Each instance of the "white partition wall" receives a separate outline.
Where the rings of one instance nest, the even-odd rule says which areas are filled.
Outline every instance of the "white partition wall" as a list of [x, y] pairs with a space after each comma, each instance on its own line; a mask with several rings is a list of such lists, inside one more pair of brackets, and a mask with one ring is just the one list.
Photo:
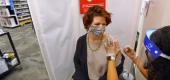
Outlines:
[[[40, 45], [41, 50], [49, 76], [51, 80], [70, 80], [72, 75], [74, 71], [73, 59], [75, 48], [77, 38], [82, 35], [86, 32], [83, 27], [82, 20], [82, 15], [79, 14], [79, 0], [28, 0], [29, 5], [31, 14], [32, 16], [33, 22], [36, 32], [37, 37]], [[112, 22], [107, 29], [111, 34], [113, 36], [119, 39], [122, 47], [122, 49], [125, 44], [131, 44], [129, 45], [134, 46], [135, 39], [136, 35], [138, 19], [140, 8], [140, 0], [106, 0], [107, 2], [106, 1], [107, 10], [112, 13]], [[125, 63], [125, 68], [129, 70], [129, 65]]]

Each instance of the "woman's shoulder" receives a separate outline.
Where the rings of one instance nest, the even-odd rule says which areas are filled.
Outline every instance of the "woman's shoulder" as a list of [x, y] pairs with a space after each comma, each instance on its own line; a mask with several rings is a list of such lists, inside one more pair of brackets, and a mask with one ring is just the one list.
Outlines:
[[85, 35], [80, 36], [77, 41], [79, 42], [84, 41], [86, 41], [86, 38], [87, 34], [83, 34]]
[[86, 39], [87, 34], [83, 34], [85, 35], [80, 36], [78, 40], [81, 39], [79, 40]]

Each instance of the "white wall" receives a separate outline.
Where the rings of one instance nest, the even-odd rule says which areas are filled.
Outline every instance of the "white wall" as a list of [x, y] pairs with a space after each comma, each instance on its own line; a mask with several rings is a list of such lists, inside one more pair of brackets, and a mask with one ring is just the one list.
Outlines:
[[169, 10], [170, 4], [170, 0], [166, 0], [164, 3], [165, 7], [164, 6], [164, 11], [163, 16], [162, 23], [161, 27], [162, 26], [170, 25], [170, 14], [169, 16], [170, 12], [170, 8]]
[[150, 7], [148, 14], [147, 18], [146, 16], [145, 18], [144, 27], [144, 31], [145, 31], [150, 28], [159, 28], [163, 26], [170, 25], [170, 14], [169, 16], [170, 12], [169, 6], [170, 8], [169, 3], [170, 5], [170, 0], [150, 0], [152, 1]]
[[[71, 77], [74, 70], [73, 59], [75, 48], [77, 38], [81, 35], [85, 33], [82, 22], [82, 15], [79, 14], [79, 0], [28, 0], [28, 1], [32, 16], [34, 25], [39, 42], [41, 50], [49, 76], [51, 80], [70, 80], [70, 76]], [[134, 43], [136, 35], [139, 11], [140, 4], [140, 0], [107, 0], [107, 10], [113, 14], [112, 17], [112, 24], [110, 24], [107, 30], [115, 37], [119, 39], [122, 47], [126, 44], [130, 44], [130, 45], [134, 46]], [[128, 70], [128, 63], [126, 63], [125, 66]]]

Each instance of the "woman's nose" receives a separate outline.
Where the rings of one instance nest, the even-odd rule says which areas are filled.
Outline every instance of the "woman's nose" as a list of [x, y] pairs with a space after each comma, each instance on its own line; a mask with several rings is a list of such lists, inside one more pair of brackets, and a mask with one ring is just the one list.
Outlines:
[[106, 25], [100, 24], [99, 27], [102, 28]]

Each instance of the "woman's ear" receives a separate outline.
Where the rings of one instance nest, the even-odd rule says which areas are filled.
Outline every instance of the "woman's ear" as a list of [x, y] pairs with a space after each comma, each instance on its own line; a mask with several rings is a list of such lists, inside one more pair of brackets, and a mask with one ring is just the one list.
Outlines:
[[89, 25], [87, 31], [90, 31], [91, 29], [91, 25]]

